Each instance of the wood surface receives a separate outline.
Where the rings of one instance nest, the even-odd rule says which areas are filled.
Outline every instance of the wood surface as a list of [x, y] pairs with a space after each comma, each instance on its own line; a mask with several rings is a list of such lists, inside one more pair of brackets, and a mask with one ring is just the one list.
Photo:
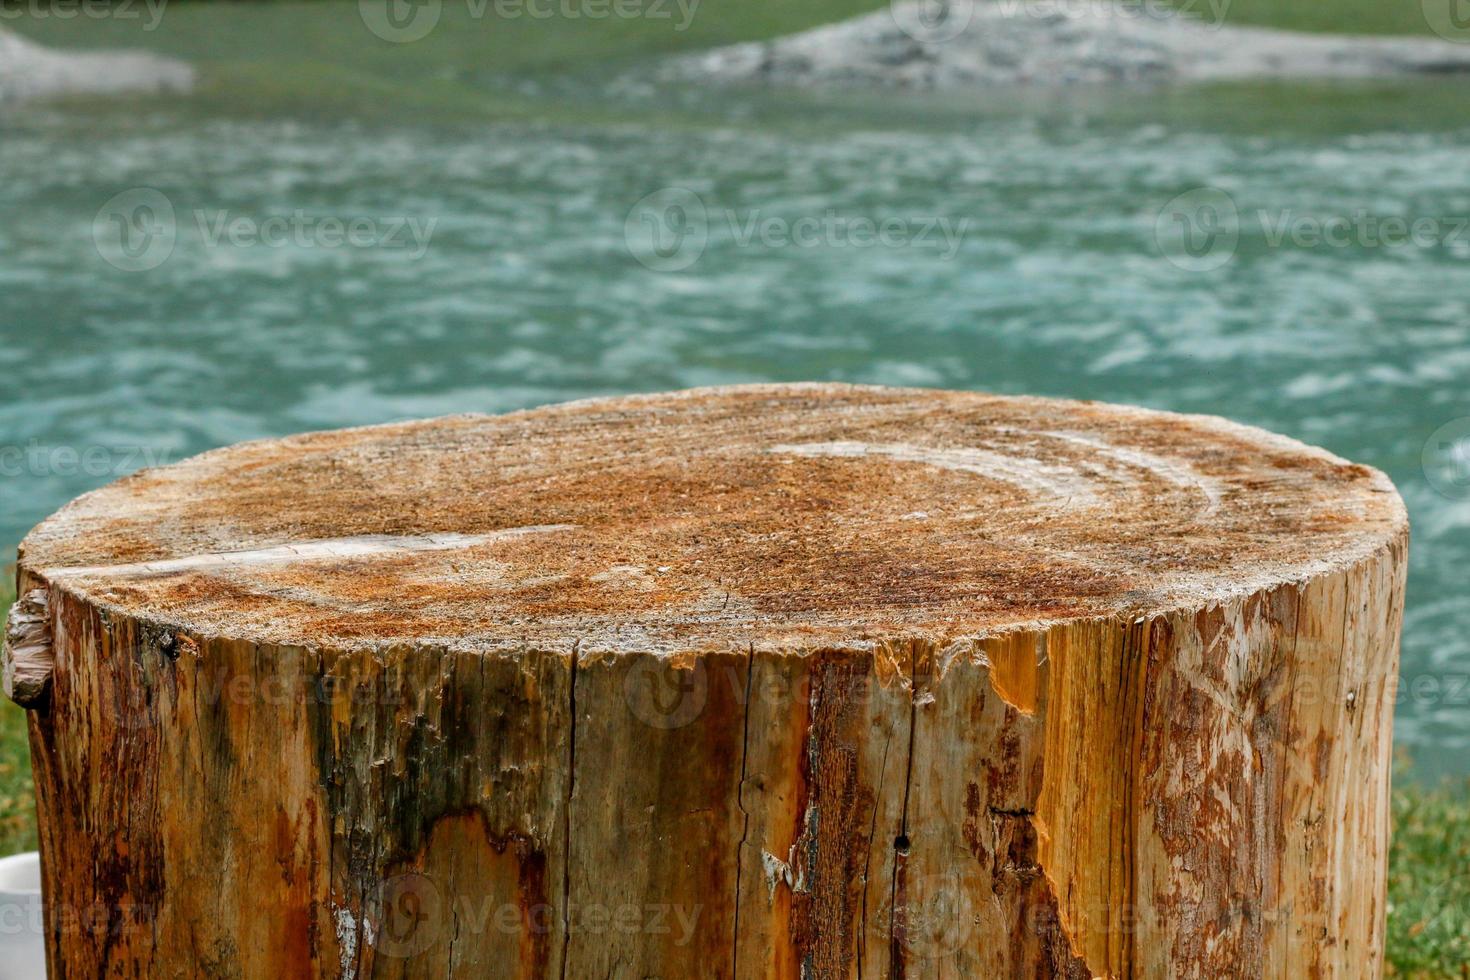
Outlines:
[[496, 417], [464, 416], [247, 443], [130, 476], [69, 504], [23, 543], [5, 677], [31, 715], [52, 977], [616, 978], [1363, 977], [1381, 973], [1390, 749], [1407, 541], [1403, 504], [1383, 474], [1282, 437], [1220, 420], [1088, 403], [834, 385], [740, 387], [582, 402]]

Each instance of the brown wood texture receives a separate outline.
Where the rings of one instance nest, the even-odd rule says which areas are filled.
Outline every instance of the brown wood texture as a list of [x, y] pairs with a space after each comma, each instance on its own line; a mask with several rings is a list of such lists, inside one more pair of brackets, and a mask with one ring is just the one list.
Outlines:
[[31, 714], [52, 977], [612, 978], [1363, 977], [1381, 972], [1390, 745], [1407, 543], [1403, 504], [1382, 474], [1281, 437], [1218, 420], [1086, 403], [832, 385], [742, 387], [577, 403], [498, 417], [466, 416], [249, 443], [134, 475], [79, 499], [35, 529], [22, 545], [9, 665]]

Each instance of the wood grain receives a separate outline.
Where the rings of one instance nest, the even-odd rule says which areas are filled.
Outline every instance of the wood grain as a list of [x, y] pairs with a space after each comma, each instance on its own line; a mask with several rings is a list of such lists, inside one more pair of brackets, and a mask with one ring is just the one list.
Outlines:
[[1381, 972], [1390, 744], [1407, 542], [1403, 504], [1382, 474], [1281, 437], [1215, 419], [1085, 403], [831, 385], [749, 386], [576, 403], [499, 417], [465, 416], [245, 444], [132, 476], [79, 499], [33, 531], [22, 547], [17, 584], [27, 603], [8, 640], [14, 694], [30, 707], [53, 977], [866, 978], [1280, 976], [1357, 977]]

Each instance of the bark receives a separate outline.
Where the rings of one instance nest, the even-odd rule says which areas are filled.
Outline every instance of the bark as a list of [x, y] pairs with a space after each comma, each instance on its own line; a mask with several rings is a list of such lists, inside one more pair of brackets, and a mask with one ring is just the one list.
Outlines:
[[1381, 971], [1390, 745], [1407, 535], [1401, 503], [1382, 475], [1282, 438], [1213, 420], [1074, 403], [834, 386], [781, 386], [592, 402], [496, 418], [463, 417], [249, 444], [129, 478], [79, 500], [35, 530], [22, 548], [13, 655], [31, 713], [52, 976], [819, 978], [1366, 976]]

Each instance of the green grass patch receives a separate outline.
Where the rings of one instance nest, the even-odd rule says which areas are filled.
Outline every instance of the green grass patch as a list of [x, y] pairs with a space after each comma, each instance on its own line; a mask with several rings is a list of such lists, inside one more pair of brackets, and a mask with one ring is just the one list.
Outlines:
[[353, 1], [323, 2], [284, 0], [273, 3], [197, 3], [165, 6], [155, 19], [141, 2], [135, 17], [95, 19], [17, 16], [4, 24], [40, 43], [65, 48], [141, 48], [202, 64], [255, 63], [283, 67], [311, 63], [363, 71], [404, 84], [430, 78], [503, 75], [518, 77], [592, 73], [610, 63], [785, 35], [881, 8], [885, 0], [806, 0], [799, 4], [766, 0], [627, 0], [628, 15], [612, 16], [608, 0], [442, 0], [431, 28], [416, 40], [387, 41], [368, 26], [372, 11], [390, 0], [364, 0], [365, 12]]
[[1470, 977], [1470, 801], [1465, 792], [1444, 788], [1430, 791], [1406, 782], [1393, 795], [1394, 834], [1390, 854], [1388, 936], [1389, 975], [1412, 978]]
[[[584, 126], [600, 124], [689, 125], [723, 98], [693, 86], [689, 91], [653, 90], [638, 99], [607, 90], [609, 79], [635, 80], [662, 56], [781, 36], [884, 8], [884, 0], [631, 0], [635, 9], [658, 10], [662, 17], [515, 16], [516, 10], [606, 10], [608, 0], [441, 0], [439, 20], [425, 38], [396, 44], [374, 35], [352, 0], [283, 0], [266, 4], [200, 1], [162, 7], [157, 19], [140, 3], [133, 19], [15, 17], [2, 25], [57, 48], [139, 48], [183, 58], [199, 68], [199, 85], [188, 97], [77, 98], [72, 111], [91, 105], [97, 113], [143, 115], [160, 108], [193, 110], [203, 117], [283, 117], [425, 123], [527, 121]], [[807, 92], [740, 93], [738, 118], [769, 100], [773, 115], [831, 108], [842, 114], [846, 98], [854, 97], [860, 125], [910, 110], [917, 120], [962, 127], [974, 113], [1074, 111], [1138, 117], [1194, 128], [1394, 128], [1412, 122], [1463, 126], [1463, 85], [1453, 79], [1375, 80], [1364, 84], [1251, 81], [1223, 86], [1166, 88], [1141, 101], [1129, 90], [929, 93], [906, 100], [901, 93]], [[1354, 34], [1433, 35], [1419, 0], [1336, 0], [1329, 4], [1292, 0], [1164, 0], [1208, 21]]]
[[[1225, 22], [1232, 24], [1262, 26], [1301, 31], [1350, 34], [1410, 35], [1432, 33], [1420, 0], [1250, 0], [1173, 0], [1176, 6], [1213, 21], [1216, 10], [1223, 10]], [[1448, 4], [1456, 0], [1428, 0]]]
[[[284, 0], [272, 3], [190, 3], [166, 6], [155, 19], [142, 3], [130, 19], [16, 17], [3, 24], [39, 43], [58, 48], [139, 48], [184, 59], [199, 69], [199, 86], [191, 101], [207, 111], [255, 113], [322, 112], [338, 117], [368, 115], [420, 121], [425, 117], [516, 118], [554, 113], [557, 99], [573, 96], [595, 101], [613, 73], [665, 55], [790, 34], [880, 8], [885, 0], [630, 0], [623, 8], [648, 13], [638, 16], [611, 16], [608, 0], [442, 0], [435, 26], [423, 38], [398, 44], [375, 35], [355, 2], [336, 0]], [[366, 0], [368, 14], [390, 0]]]

